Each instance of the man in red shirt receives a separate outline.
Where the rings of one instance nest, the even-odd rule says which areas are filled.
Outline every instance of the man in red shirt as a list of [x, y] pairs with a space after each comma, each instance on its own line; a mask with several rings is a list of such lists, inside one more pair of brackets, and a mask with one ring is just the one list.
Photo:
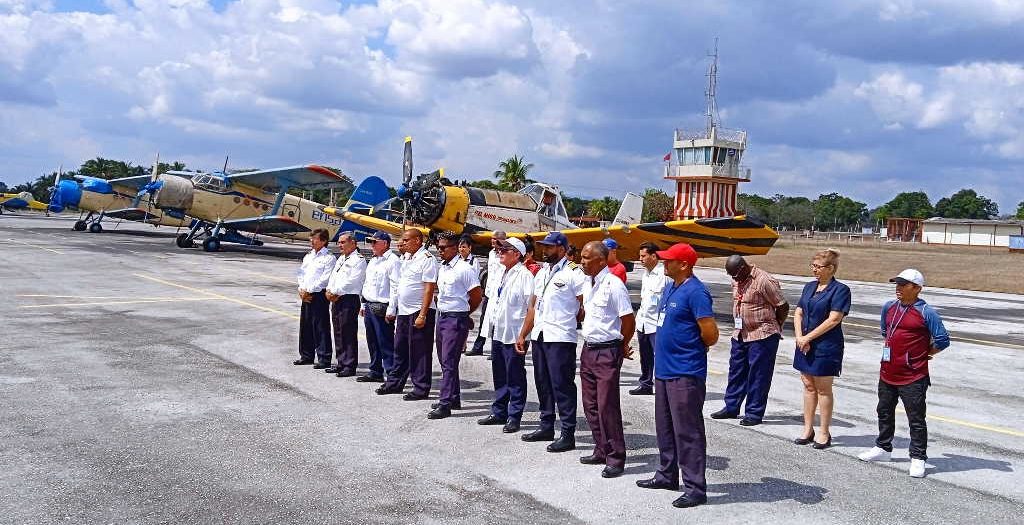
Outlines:
[[608, 237], [602, 241], [609, 251], [609, 255], [607, 260], [609, 272], [622, 280], [625, 284], [627, 280], [627, 274], [626, 269], [622, 262], [621, 263], [617, 257], [617, 253], [618, 243], [612, 238]]
[[877, 411], [879, 422], [879, 434], [876, 440], [876, 446], [858, 456], [863, 461], [887, 461], [891, 460], [892, 442], [895, 431], [895, 409], [898, 401], [902, 400], [909, 424], [911, 441], [909, 453], [911, 459], [910, 472], [911, 477], [924, 477], [927, 457], [926, 393], [930, 383], [928, 362], [936, 354], [949, 346], [949, 337], [937, 312], [918, 297], [924, 285], [924, 277], [918, 270], [907, 269], [889, 281], [896, 284], [896, 299], [886, 303], [881, 312], [881, 330], [884, 341], [882, 349]]

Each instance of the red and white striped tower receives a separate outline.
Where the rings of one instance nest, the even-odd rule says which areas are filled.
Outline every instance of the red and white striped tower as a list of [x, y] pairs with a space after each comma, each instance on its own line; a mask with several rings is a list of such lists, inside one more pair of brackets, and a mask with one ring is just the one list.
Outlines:
[[715, 50], [708, 73], [706, 128], [700, 131], [674, 130], [673, 149], [665, 169], [665, 178], [674, 181], [676, 186], [674, 219], [690, 219], [720, 217], [733, 217], [736, 213], [736, 200], [738, 183], [750, 181], [750, 170], [740, 165], [746, 145], [747, 135], [745, 131], [721, 128], [717, 124], [717, 110], [715, 98], [717, 70], [717, 41]]

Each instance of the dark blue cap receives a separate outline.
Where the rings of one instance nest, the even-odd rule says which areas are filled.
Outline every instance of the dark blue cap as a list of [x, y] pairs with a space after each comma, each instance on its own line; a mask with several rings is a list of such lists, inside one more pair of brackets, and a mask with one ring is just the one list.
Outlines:
[[370, 237], [374, 240], [383, 240], [389, 243], [391, 242], [391, 237], [388, 233], [381, 231], [377, 231]]
[[552, 231], [547, 234], [544, 239], [536, 242], [539, 244], [562, 246], [568, 250], [569, 244], [568, 238], [563, 233], [556, 231]]

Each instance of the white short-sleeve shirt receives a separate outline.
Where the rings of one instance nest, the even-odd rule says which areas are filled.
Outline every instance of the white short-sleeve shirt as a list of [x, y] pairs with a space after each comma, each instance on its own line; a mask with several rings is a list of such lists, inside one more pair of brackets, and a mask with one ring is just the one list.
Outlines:
[[390, 303], [392, 285], [397, 286], [397, 279], [398, 257], [389, 250], [378, 257], [372, 257], [367, 264], [363, 286], [361, 291], [363, 299], [370, 302], [385, 303]]
[[298, 289], [313, 293], [323, 291], [327, 284], [331, 275], [331, 271], [335, 264], [335, 258], [326, 247], [316, 252], [311, 249], [304, 257], [301, 265], [296, 273]]
[[534, 280], [534, 294], [536, 301], [533, 330], [530, 336], [536, 341], [542, 334], [544, 342], [577, 342], [576, 319], [580, 304], [578, 298], [582, 294], [584, 275], [569, 268], [568, 259], [564, 258], [554, 265], [547, 264], [539, 271]]
[[356, 249], [348, 255], [339, 254], [326, 289], [331, 294], [340, 296], [347, 295], [357, 295], [361, 294], [365, 276], [366, 262]]
[[402, 261], [396, 289], [392, 291], [392, 299], [397, 308], [397, 315], [411, 315], [419, 312], [421, 308], [425, 283], [437, 283], [438, 267], [437, 258], [428, 252], [425, 248], [421, 247], [418, 251]]
[[503, 344], [514, 344], [525, 321], [530, 299], [534, 292], [534, 277], [530, 271], [519, 262], [506, 270], [502, 265], [502, 273], [488, 276], [499, 281], [494, 296], [488, 299], [487, 316], [493, 328], [492, 339]]
[[444, 313], [457, 312], [466, 312], [470, 311], [469, 292], [474, 289], [480, 287], [479, 279], [476, 268], [457, 256], [448, 262], [443, 262], [438, 265], [437, 281], [438, 289], [436, 297], [437, 310]]
[[643, 269], [641, 292], [641, 302], [636, 314], [636, 321], [637, 331], [644, 334], [651, 334], [657, 332], [658, 311], [665, 286], [670, 280], [664, 273], [663, 264], [659, 262], [653, 270]]
[[582, 325], [581, 333], [585, 342], [594, 343], [604, 343], [623, 339], [621, 331], [621, 317], [633, 314], [632, 307], [628, 291], [624, 283], [618, 278], [610, 273], [606, 267], [595, 278], [585, 277], [583, 296], [583, 305], [585, 316]]

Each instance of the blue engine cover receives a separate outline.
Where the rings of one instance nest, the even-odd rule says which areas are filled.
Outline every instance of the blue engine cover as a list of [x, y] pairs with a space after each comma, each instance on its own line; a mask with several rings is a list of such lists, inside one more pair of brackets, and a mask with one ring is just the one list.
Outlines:
[[107, 180], [91, 177], [87, 177], [82, 180], [82, 190], [103, 194], [110, 194], [115, 193]]
[[76, 181], [64, 179], [59, 181], [57, 188], [51, 193], [50, 200], [48, 207], [51, 212], [59, 213], [66, 208], [74, 208], [78, 206], [81, 200], [82, 190], [79, 184]]

